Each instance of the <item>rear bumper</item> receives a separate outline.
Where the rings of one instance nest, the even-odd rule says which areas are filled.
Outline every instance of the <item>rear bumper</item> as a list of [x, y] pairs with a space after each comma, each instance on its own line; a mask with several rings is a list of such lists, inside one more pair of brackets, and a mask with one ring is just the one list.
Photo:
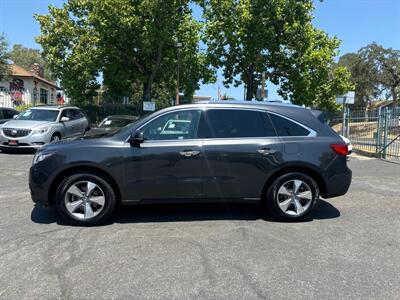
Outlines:
[[348, 190], [351, 184], [352, 178], [352, 172], [347, 166], [345, 172], [339, 174], [335, 174], [330, 177], [326, 181], [326, 189], [325, 194], [321, 196], [324, 198], [331, 198], [341, 196], [347, 193]]

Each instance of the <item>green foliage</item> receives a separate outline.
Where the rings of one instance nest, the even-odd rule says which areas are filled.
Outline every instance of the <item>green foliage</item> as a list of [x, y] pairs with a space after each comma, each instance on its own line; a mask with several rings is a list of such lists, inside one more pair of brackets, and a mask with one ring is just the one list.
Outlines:
[[376, 43], [372, 43], [362, 48], [356, 53], [348, 53], [339, 58], [339, 65], [347, 67], [351, 73], [351, 80], [355, 87], [356, 95], [355, 104], [355, 108], [359, 108], [368, 109], [377, 98], [382, 97], [387, 93], [396, 105], [399, 98], [400, 88], [400, 51], [391, 48], [386, 49]]
[[[313, 4], [312, 0], [275, 0], [271, 1], [259, 0], [208, 0], [203, 5], [205, 10], [206, 28], [205, 42], [209, 50], [209, 60], [216, 67], [222, 68], [225, 78], [225, 85], [245, 83], [247, 90], [246, 100], [253, 99], [260, 84], [262, 71], [266, 72], [267, 79], [280, 87], [279, 92], [285, 99], [290, 99], [295, 103], [313, 106], [334, 107], [334, 94], [351, 86], [348, 82], [344, 82], [348, 76], [344, 69], [334, 70], [334, 58], [337, 54], [339, 42], [336, 38], [331, 38], [323, 31], [315, 29], [311, 23], [312, 19]], [[341, 81], [337, 76], [345, 76]]]
[[100, 0], [96, 1], [82, 0], [70, 0], [61, 8], [50, 7], [49, 15], [35, 16], [40, 23], [42, 34], [36, 39], [42, 46], [50, 67], [59, 78], [71, 97], [83, 101], [96, 87], [96, 79], [101, 73], [110, 95], [122, 95], [138, 82], [142, 85], [142, 100], [154, 99], [153, 87], [157, 84], [170, 88], [172, 80], [176, 79], [177, 52], [176, 43], [181, 42], [183, 46], [181, 50], [182, 90], [187, 94], [193, 94], [200, 81], [207, 82], [213, 79], [213, 74], [206, 64], [205, 55], [200, 53], [199, 44], [201, 23], [193, 19], [188, 0]]
[[32, 104], [26, 104], [24, 105], [15, 106], [17, 107], [15, 109], [20, 112], [26, 111], [27, 110], [33, 106]]
[[346, 67], [350, 71], [351, 75], [350, 81], [354, 84], [355, 88], [355, 103], [353, 107], [355, 109], [368, 109], [371, 105], [373, 100], [380, 94], [380, 90], [378, 82], [377, 83], [376, 73], [374, 70], [374, 66], [368, 61], [364, 60], [360, 53], [348, 53], [340, 57], [338, 64], [340, 66]]
[[4, 34], [0, 33], [0, 81], [4, 80], [7, 76], [8, 77], [10, 70], [9, 71], [7, 60], [8, 62], [8, 42]]
[[376, 80], [390, 96], [396, 106], [399, 98], [400, 90], [400, 50], [396, 50], [391, 48], [385, 48], [375, 43], [372, 43], [361, 49], [359, 51], [360, 56], [372, 67], [372, 71]]
[[44, 68], [44, 78], [55, 81], [55, 77], [51, 73], [47, 67], [46, 69], [46, 62], [42, 55], [40, 50], [25, 47], [19, 44], [15, 44], [12, 49], [9, 53], [9, 57], [15, 64], [20, 66], [30, 71], [32, 65], [35, 63], [39, 64], [40, 67]]

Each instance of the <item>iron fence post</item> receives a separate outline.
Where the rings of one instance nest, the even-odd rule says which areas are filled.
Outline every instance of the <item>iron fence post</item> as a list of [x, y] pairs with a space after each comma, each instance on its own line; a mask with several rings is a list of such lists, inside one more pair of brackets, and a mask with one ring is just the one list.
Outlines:
[[380, 153], [381, 135], [381, 120], [382, 116], [381, 109], [379, 106], [378, 113], [377, 124], [376, 141], [376, 154]]
[[387, 106], [384, 111], [384, 131], [383, 136], [384, 134], [383, 141], [383, 145], [384, 149], [382, 155], [383, 153], [383, 158], [386, 159], [387, 149], [386, 144], [387, 146], [387, 141], [388, 135], [387, 137], [388, 131], [388, 122], [389, 112]]

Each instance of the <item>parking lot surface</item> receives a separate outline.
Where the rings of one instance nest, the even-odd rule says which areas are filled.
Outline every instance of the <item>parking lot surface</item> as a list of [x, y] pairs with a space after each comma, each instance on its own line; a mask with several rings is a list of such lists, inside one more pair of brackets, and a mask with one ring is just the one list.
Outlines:
[[0, 153], [0, 299], [311, 299], [372, 299], [400, 299], [400, 162], [352, 157], [349, 164], [353, 171], [353, 183], [347, 196], [322, 201], [310, 221], [299, 223], [280, 223], [265, 217], [258, 205], [180, 205], [131, 207], [119, 209], [109, 225], [93, 228], [71, 227], [62, 223], [54, 208], [35, 207], [30, 199], [27, 181], [32, 155], [10, 154]]

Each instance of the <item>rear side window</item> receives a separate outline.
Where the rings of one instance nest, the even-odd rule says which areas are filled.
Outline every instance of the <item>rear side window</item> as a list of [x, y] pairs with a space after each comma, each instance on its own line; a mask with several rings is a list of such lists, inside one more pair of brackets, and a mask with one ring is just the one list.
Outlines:
[[209, 109], [203, 116], [199, 129], [199, 136], [203, 138], [231, 138], [254, 137], [264, 137], [277, 136], [270, 122], [267, 118], [264, 118], [262, 112], [247, 110], [223, 109]]
[[301, 126], [285, 118], [278, 116], [274, 114], [269, 114], [269, 115], [279, 137], [280, 136], [307, 136], [311, 133], [308, 130]]

